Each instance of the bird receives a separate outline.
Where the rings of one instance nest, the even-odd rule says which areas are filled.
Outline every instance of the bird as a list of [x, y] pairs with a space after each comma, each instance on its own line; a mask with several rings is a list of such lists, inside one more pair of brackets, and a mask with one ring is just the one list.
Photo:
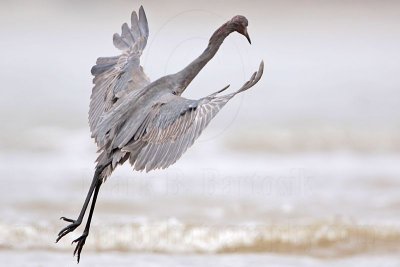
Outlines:
[[82, 251], [89, 233], [92, 218], [98, 194], [101, 186], [111, 174], [117, 166], [129, 161], [135, 171], [148, 171], [159, 169], [164, 169], [175, 163], [200, 135], [210, 122], [225, 105], [231, 99], [236, 95], [254, 86], [262, 76], [265, 62], [260, 63], [259, 68], [241, 88], [233, 93], [223, 95], [219, 94], [228, 89], [229, 85], [214, 93], [196, 100], [192, 100], [181, 96], [184, 91], [203, 68], [215, 55], [224, 41], [231, 33], [236, 32], [244, 36], [251, 45], [251, 40], [247, 31], [248, 21], [246, 17], [239, 15], [233, 17], [217, 29], [212, 35], [205, 50], [187, 66], [180, 71], [160, 78], [152, 82], [145, 73], [140, 63], [140, 58], [148, 40], [149, 34], [148, 21], [142, 5], [137, 14], [134, 10], [131, 15], [131, 27], [125, 22], [121, 28], [121, 34], [115, 33], [113, 37], [113, 45], [122, 52], [118, 56], [98, 58], [91, 70], [93, 77], [93, 86], [90, 100], [89, 117], [89, 123], [91, 135], [97, 145], [99, 155], [97, 159], [93, 178], [82, 208], [77, 219], [72, 219], [65, 217], [59, 218], [69, 224], [58, 233], [57, 242], [80, 226], [91, 201], [88, 218], [82, 235], [73, 241], [76, 245], [73, 253], [79, 263]]

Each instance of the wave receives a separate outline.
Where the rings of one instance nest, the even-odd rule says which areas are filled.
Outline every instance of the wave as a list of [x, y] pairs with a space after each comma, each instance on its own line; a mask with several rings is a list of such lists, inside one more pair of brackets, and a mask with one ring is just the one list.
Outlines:
[[[267, 252], [291, 254], [296, 253], [303, 253], [320, 257], [336, 257], [367, 252], [384, 252], [400, 250], [400, 228], [392, 225], [373, 225], [326, 221], [316, 221], [304, 224], [255, 225], [221, 225], [185, 224], [174, 219], [165, 221], [148, 223], [110, 224], [96, 224], [92, 226], [91, 233], [86, 243], [85, 249], [100, 251], [140, 252], [177, 253], [254, 253]], [[0, 223], [0, 249], [29, 249], [62, 250], [71, 249], [71, 241], [78, 236], [78, 232], [66, 237], [58, 245], [54, 243], [56, 234], [61, 225], [32, 224], [20, 225]]]

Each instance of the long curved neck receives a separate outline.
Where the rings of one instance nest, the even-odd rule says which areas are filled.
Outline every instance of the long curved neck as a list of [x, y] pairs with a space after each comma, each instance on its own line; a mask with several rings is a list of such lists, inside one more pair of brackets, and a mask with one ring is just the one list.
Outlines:
[[217, 29], [211, 37], [208, 45], [201, 55], [197, 58], [181, 71], [175, 74], [177, 79], [178, 95], [180, 95], [197, 75], [208, 62], [214, 57], [224, 40], [228, 35], [234, 31], [227, 22]]

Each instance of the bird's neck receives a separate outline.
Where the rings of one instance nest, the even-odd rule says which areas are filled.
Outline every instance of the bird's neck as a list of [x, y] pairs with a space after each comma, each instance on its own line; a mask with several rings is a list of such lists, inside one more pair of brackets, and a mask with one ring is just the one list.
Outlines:
[[219, 49], [224, 40], [228, 35], [234, 31], [229, 25], [228, 23], [224, 23], [221, 27], [217, 29], [211, 37], [208, 45], [201, 55], [197, 58], [181, 71], [176, 74], [178, 85], [177, 83], [178, 88], [177, 93], [180, 95], [197, 75], [202, 69], [215, 55]]

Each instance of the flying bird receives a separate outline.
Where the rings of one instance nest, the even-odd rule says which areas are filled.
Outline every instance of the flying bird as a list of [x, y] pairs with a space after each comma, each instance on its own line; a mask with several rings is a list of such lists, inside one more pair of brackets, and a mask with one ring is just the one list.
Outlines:
[[95, 172], [83, 206], [77, 219], [60, 218], [70, 223], [59, 232], [56, 242], [80, 226], [90, 201], [91, 205], [85, 228], [81, 236], [73, 241], [76, 245], [74, 252], [79, 262], [82, 249], [88, 235], [97, 197], [101, 186], [111, 174], [116, 167], [128, 161], [136, 171], [148, 171], [166, 168], [177, 161], [188, 148], [192, 145], [209, 123], [228, 101], [237, 94], [249, 89], [259, 81], [263, 72], [263, 61], [261, 61], [259, 68], [240, 89], [230, 94], [220, 95], [229, 85], [219, 91], [197, 100], [188, 99], [181, 96], [191, 82], [203, 68], [215, 55], [226, 37], [233, 32], [237, 32], [245, 37], [251, 45], [250, 36], [247, 31], [248, 21], [244, 16], [237, 15], [225, 23], [212, 34], [207, 47], [197, 58], [179, 72], [165, 76], [151, 82], [140, 64], [140, 57], [147, 43], [149, 33], [148, 22], [142, 5], [139, 10], [139, 15], [134, 11], [131, 16], [131, 27], [126, 22], [122, 26], [122, 34], [114, 33], [113, 40], [114, 46], [122, 52], [119, 56], [98, 58], [91, 70], [94, 85], [91, 96], [89, 115], [90, 130], [99, 150]]

